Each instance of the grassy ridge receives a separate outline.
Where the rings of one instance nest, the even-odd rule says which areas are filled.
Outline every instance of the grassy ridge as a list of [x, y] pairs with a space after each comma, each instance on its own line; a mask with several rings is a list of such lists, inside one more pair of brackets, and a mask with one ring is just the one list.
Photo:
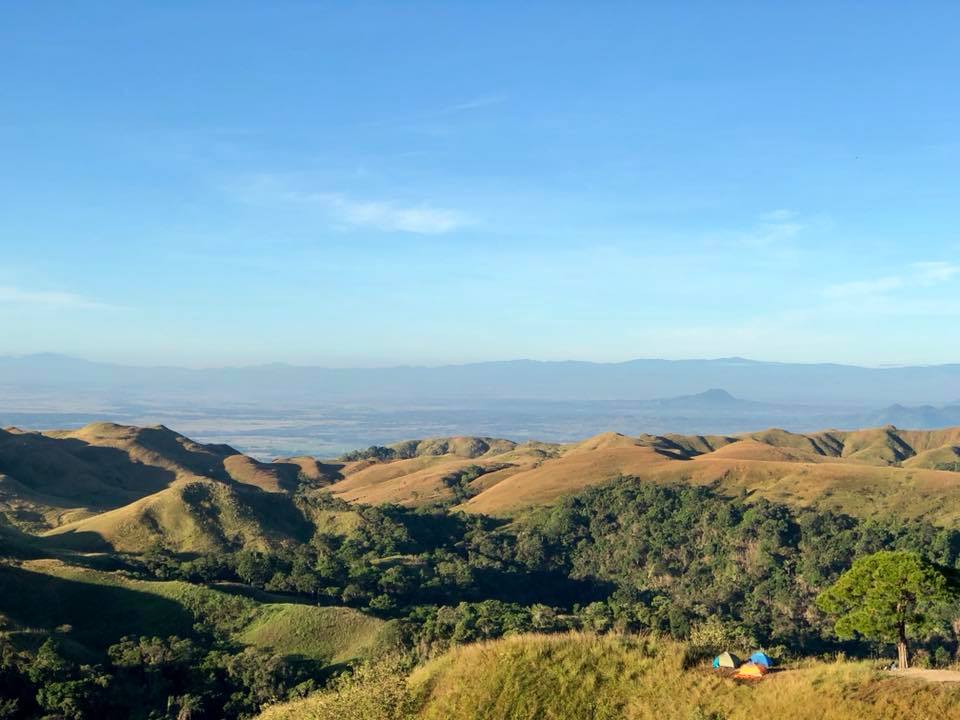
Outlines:
[[[511, 517], [626, 474], [651, 483], [712, 485], [731, 496], [743, 492], [791, 505], [837, 510], [858, 517], [894, 515], [903, 519], [920, 518], [946, 526], [960, 521], [960, 428], [931, 431], [903, 431], [892, 427], [800, 434], [774, 429], [739, 436], [625, 435], [607, 432], [570, 445], [522, 444], [488, 438], [440, 438], [354, 453], [356, 459], [322, 464], [307, 457], [264, 464], [223, 445], [201, 445], [164, 427], [142, 428], [96, 423], [75, 431], [42, 434], [0, 430], [0, 513], [14, 525], [34, 533], [46, 532], [49, 545], [93, 552], [112, 551], [139, 553], [159, 543], [176, 552], [207, 553], [243, 548], [265, 550], [285, 541], [303, 542], [314, 528], [339, 535], [356, 520], [348, 515], [313, 517], [294, 501], [298, 489], [324, 487], [343, 500], [366, 504], [395, 503], [411, 506], [459, 503], [466, 512]], [[472, 467], [484, 468], [463, 484], [449, 482], [450, 478]]]
[[181, 552], [212, 553], [234, 546], [265, 549], [275, 540], [282, 538], [304, 541], [310, 535], [310, 527], [289, 497], [276, 493], [269, 493], [237, 484], [232, 485], [210, 480], [179, 481], [164, 490], [122, 507], [58, 527], [46, 533], [51, 543], [84, 551], [119, 551], [137, 553], [159, 543]]
[[349, 608], [273, 602], [262, 603], [242, 596], [181, 581], [147, 581], [128, 578], [120, 574], [87, 569], [52, 560], [34, 560], [18, 566], [0, 565], [0, 611], [13, 627], [50, 632], [59, 627], [70, 626], [67, 638], [93, 651], [102, 651], [126, 635], [189, 637], [209, 629], [240, 644], [270, 649], [280, 654], [305, 657], [330, 663], [342, 663], [364, 657], [385, 639], [387, 625], [383, 621]]
[[368, 720], [410, 718], [421, 720], [567, 720], [574, 717], [595, 720], [752, 720], [765, 717], [792, 720], [829, 720], [929, 718], [960, 719], [960, 687], [885, 676], [866, 662], [810, 662], [774, 674], [757, 684], [740, 683], [710, 670], [702, 659], [691, 666], [686, 645], [659, 638], [575, 634], [558, 636], [525, 635], [459, 648], [415, 670], [406, 683], [406, 698], [390, 707], [373, 702], [372, 694], [388, 697], [389, 678], [362, 678], [368, 690], [358, 685], [267, 709], [259, 720], [328, 720], [357, 717], [350, 709], [366, 703], [381, 715], [367, 714]]

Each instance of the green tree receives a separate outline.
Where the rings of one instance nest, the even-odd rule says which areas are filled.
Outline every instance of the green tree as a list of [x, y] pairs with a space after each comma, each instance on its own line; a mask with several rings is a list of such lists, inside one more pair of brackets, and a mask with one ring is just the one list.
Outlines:
[[840, 638], [862, 637], [883, 642], [896, 642], [898, 651], [898, 666], [905, 670], [908, 665], [908, 636], [922, 637], [936, 630], [940, 625], [937, 611], [945, 606], [951, 598], [946, 579], [942, 572], [915, 552], [901, 551], [881, 551], [858, 559], [835, 583], [818, 596], [817, 603], [822, 610], [836, 616], [835, 629]]

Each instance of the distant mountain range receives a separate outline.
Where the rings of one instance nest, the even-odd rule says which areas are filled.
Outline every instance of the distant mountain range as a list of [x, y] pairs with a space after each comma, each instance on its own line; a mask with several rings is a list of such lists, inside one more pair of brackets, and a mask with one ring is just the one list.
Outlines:
[[938, 407], [927, 405], [908, 407], [898, 404], [893, 405], [864, 418], [863, 425], [894, 425], [900, 427], [933, 428], [960, 425], [960, 403], [954, 403], [949, 405]]
[[637, 409], [647, 409], [654, 412], [665, 421], [691, 416], [715, 422], [724, 419], [737, 426], [747, 423], [752, 428], [769, 425], [802, 425], [809, 429], [816, 427], [873, 427], [890, 425], [903, 428], [930, 429], [960, 425], [960, 403], [951, 403], [943, 406], [925, 405], [909, 406], [894, 404], [881, 409], [860, 411], [852, 409], [845, 411], [817, 406], [756, 402], [735, 397], [724, 389], [712, 389], [697, 394], [637, 403]]
[[960, 398], [960, 364], [885, 368], [869, 368], [845, 365], [762, 362], [738, 358], [703, 360], [668, 360], [644, 359], [618, 363], [510, 361], [427, 367], [351, 368], [336, 369], [275, 364], [235, 368], [191, 369], [167, 367], [138, 367], [91, 362], [59, 355], [45, 354], [0, 358], [0, 385], [33, 388], [129, 393], [135, 397], [160, 394], [202, 393], [203, 397], [260, 400], [314, 399], [399, 400], [411, 398], [520, 398], [532, 400], [636, 401], [696, 394], [706, 388], [722, 388], [736, 396], [765, 402], [816, 405], [875, 407], [899, 403], [940, 405]]
[[0, 424], [36, 429], [80, 426], [101, 418], [134, 425], [164, 424], [179, 427], [203, 442], [228, 443], [257, 458], [303, 454], [331, 456], [353, 448], [419, 437], [483, 433], [488, 436], [566, 442], [598, 432], [715, 434], [747, 432], [768, 426], [794, 431], [883, 426], [923, 429], [960, 425], [960, 365], [880, 369], [828, 364], [813, 365], [759, 362], [737, 358], [680, 361], [641, 360], [619, 363], [509, 361], [450, 366], [334, 369], [276, 364], [237, 368], [192, 369], [165, 367], [137, 367], [90, 362], [59, 355], [0, 357]]

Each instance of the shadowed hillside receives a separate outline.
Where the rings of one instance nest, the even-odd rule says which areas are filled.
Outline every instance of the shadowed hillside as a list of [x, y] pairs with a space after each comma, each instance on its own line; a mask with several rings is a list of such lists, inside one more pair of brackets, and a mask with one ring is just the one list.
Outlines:
[[294, 491], [324, 486], [339, 476], [335, 466], [324, 465], [309, 457], [263, 464], [225, 445], [201, 445], [163, 426], [141, 428], [96, 422], [77, 431], [25, 432], [14, 429], [0, 431], [0, 511], [8, 521], [31, 532], [45, 532], [60, 546], [86, 550], [116, 550], [138, 552], [158, 542], [176, 551], [208, 552], [227, 547], [262, 547], [284, 539], [301, 541], [309, 536], [311, 520], [293, 502]]
[[158, 543], [177, 552], [213, 552], [231, 547], [266, 548], [273, 542], [285, 539], [304, 541], [310, 536], [309, 523], [287, 496], [278, 496], [247, 486], [197, 479], [179, 481], [167, 489], [120, 508], [63, 525], [44, 534], [59, 546], [91, 551], [110, 549], [125, 552], [140, 552]]
[[218, 632], [243, 645], [257, 647], [296, 657], [306, 657], [328, 663], [342, 663], [366, 656], [382, 639], [386, 624], [381, 620], [346, 607], [320, 607], [310, 604], [260, 602], [207, 587], [179, 581], [156, 582], [130, 579], [118, 573], [92, 570], [52, 560], [35, 560], [17, 566], [0, 565], [0, 612], [5, 618], [5, 630], [18, 636], [47, 635], [67, 626], [70, 640], [93, 652], [100, 652], [127, 635], [139, 635], [192, 637], [204, 632]]

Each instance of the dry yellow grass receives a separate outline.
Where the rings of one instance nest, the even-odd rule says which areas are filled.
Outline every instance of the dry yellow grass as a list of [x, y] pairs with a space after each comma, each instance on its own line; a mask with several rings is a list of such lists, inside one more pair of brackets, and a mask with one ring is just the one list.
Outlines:
[[97, 550], [107, 546], [120, 552], [138, 552], [168, 537], [172, 548], [192, 552], [212, 552], [216, 545], [194, 515], [186, 509], [182, 496], [183, 487], [191, 482], [182, 480], [179, 484], [143, 498], [123, 507], [62, 525], [46, 533], [46, 537], [55, 537], [63, 544], [81, 549]]
[[705, 485], [715, 485], [723, 492], [734, 494], [744, 491], [775, 501], [795, 505], [828, 508], [863, 517], [893, 515], [905, 518], [922, 518], [941, 525], [949, 526], [960, 522], [960, 473], [919, 469], [874, 466], [843, 462], [814, 463], [738, 460], [712, 454], [698, 457], [682, 465], [654, 468], [636, 475], [642, 479], [666, 483], [684, 482]]
[[263, 463], [242, 454], [237, 454], [223, 459], [223, 466], [226, 471], [233, 481], [257, 487], [268, 492], [292, 492], [296, 487], [298, 479], [298, 466], [287, 463]]
[[516, 446], [512, 443], [490, 443], [489, 449], [479, 456], [468, 454], [471, 447], [464, 438], [454, 438], [449, 447], [455, 453], [439, 455], [426, 455], [384, 463], [369, 464], [356, 468], [344, 468], [343, 473], [345, 477], [330, 488], [333, 493], [345, 500], [369, 504], [392, 503], [407, 505], [423, 505], [452, 499], [453, 493], [443, 482], [444, 477], [473, 465], [484, 467], [507, 464], [511, 466], [482, 476], [475, 487], [481, 490], [517, 473], [536, 466], [557, 452], [551, 446], [536, 444]]
[[317, 485], [326, 485], [342, 478], [341, 471], [345, 468], [345, 463], [334, 463], [322, 462], [313, 457], [303, 456], [278, 459], [274, 462], [294, 465], [303, 478]]
[[203, 553], [218, 552], [228, 545], [265, 550], [273, 536], [306, 537], [306, 522], [289, 507], [287, 498], [215, 481], [197, 478], [176, 481], [171, 487], [122, 507], [66, 524], [44, 533], [46, 537], [55, 538], [58, 544], [82, 550], [96, 551], [108, 549], [123, 552], [140, 553], [159, 542], [173, 551]]
[[[838, 446], [836, 455], [821, 454], [815, 448], [826, 452], [847, 435], [840, 433], [808, 437], [777, 431], [757, 433], [730, 443], [717, 442], [715, 451], [693, 439], [675, 438], [686, 447], [701, 447], [706, 451], [688, 460], [672, 458], [648, 436], [636, 440], [608, 433], [567, 447], [556, 457], [546, 459], [529, 469], [505, 475], [500, 483], [485, 485], [482, 492], [462, 506], [467, 511], [498, 515], [511, 515], [533, 506], [548, 504], [561, 497], [607, 481], [620, 474], [636, 476], [641, 481], [714, 485], [722, 492], [735, 494], [746, 491], [771, 500], [795, 505], [828, 508], [860, 516], [895, 515], [906, 518], [923, 518], [938, 524], [951, 525], [960, 522], [960, 473], [922, 467], [923, 455], [918, 455], [916, 466], [907, 461], [900, 467], [887, 464], [888, 430], [856, 432], [846, 458]], [[953, 440], [956, 431], [938, 431], [928, 434], [903, 433], [919, 446]], [[925, 452], [953, 456], [952, 445]]]
[[442, 477], [476, 462], [470, 459], [445, 456], [427, 456], [370, 465], [346, 475], [345, 479], [331, 487], [332, 492], [345, 500], [369, 504], [394, 503], [411, 505], [416, 504], [426, 504], [453, 497], [441, 481]]
[[[8, 474], [0, 476], [0, 511], [33, 531], [59, 527], [57, 535], [135, 552], [160, 538], [176, 549], [206, 551], [222, 546], [224, 537], [248, 544], [262, 542], [264, 535], [247, 522], [265, 503], [248, 494], [239, 502], [239, 490], [262, 490], [277, 497], [290, 494], [301, 479], [326, 485], [343, 500], [368, 504], [395, 503], [412, 506], [451, 501], [455, 495], [443, 478], [472, 464], [499, 468], [473, 481], [474, 497], [459, 507], [466, 511], [509, 517], [626, 474], [647, 482], [715, 485], [725, 493], [747, 492], [779, 502], [828, 508], [860, 516], [894, 514], [950, 526], [960, 521], [960, 473], [935, 468], [960, 461], [960, 430], [902, 431], [892, 427], [800, 434], [774, 429], [737, 436], [638, 436], [604, 433], [574, 444], [515, 443], [487, 438], [456, 437], [399, 443], [395, 449], [412, 458], [386, 462], [370, 460], [326, 464], [304, 457], [263, 464], [224, 445], [200, 445], [164, 427], [139, 428], [99, 423], [72, 432], [28, 433], [0, 430], [0, 461]], [[207, 515], [184, 502], [183, 488], [191, 483], [207, 484], [211, 498]], [[285, 511], [274, 509], [264, 513], [268, 532]]]
[[799, 448], [788, 445], [772, 445], [753, 438], [746, 438], [738, 442], [719, 448], [708, 456], [714, 459], [725, 459], [774, 462], [800, 462], [817, 463], [840, 462], [840, 459], [819, 454], [814, 450], [809, 448]]
[[[773, 674], [754, 684], [737, 682], [710, 669], [704, 660], [685, 668], [686, 647], [662, 638], [627, 636], [596, 636], [582, 633], [557, 636], [519, 636], [459, 648], [415, 670], [407, 681], [408, 713], [397, 716], [395, 708], [380, 707], [382, 714], [370, 714], [371, 720], [402, 717], [420, 720], [726, 720], [754, 720], [759, 717], [786, 720], [900, 720], [926, 718], [960, 719], [960, 686], [931, 684], [923, 681], [885, 676], [866, 663], [809, 661]], [[330, 720], [346, 716], [339, 700], [355, 702], [364, 695], [362, 685], [338, 696], [328, 693], [267, 710], [260, 720]], [[363, 679], [373, 693], [384, 683]]]
[[501, 515], [552, 502], [558, 498], [610, 480], [620, 475], [635, 475], [671, 465], [686, 463], [667, 458], [652, 448], [635, 444], [615, 443], [592, 449], [578, 445], [557, 458], [543, 461], [526, 470], [509, 476], [465, 503], [463, 507], [466, 511], [497, 515]]
[[[470, 464], [509, 463], [510, 467], [478, 478], [472, 486], [479, 493], [459, 507], [465, 511], [504, 516], [513, 515], [625, 474], [647, 482], [708, 484], [733, 494], [745, 491], [775, 501], [804, 506], [814, 505], [862, 516], [890, 514], [948, 524], [960, 522], [960, 473], [931, 469], [937, 463], [960, 457], [955, 444], [960, 438], [960, 430], [924, 431], [900, 431], [890, 427], [847, 432], [829, 431], [807, 435], [774, 429], [738, 436], [629, 436], [605, 432], [572, 445], [520, 445], [500, 453], [493, 447], [476, 460], [450, 454], [425, 456], [385, 463], [366, 463], [343, 469], [344, 479], [331, 486], [334, 493], [349, 501], [377, 504], [385, 501], [416, 506], [450, 499], [452, 494], [442, 481], [444, 476]], [[900, 459], [915, 450], [918, 454]]]

